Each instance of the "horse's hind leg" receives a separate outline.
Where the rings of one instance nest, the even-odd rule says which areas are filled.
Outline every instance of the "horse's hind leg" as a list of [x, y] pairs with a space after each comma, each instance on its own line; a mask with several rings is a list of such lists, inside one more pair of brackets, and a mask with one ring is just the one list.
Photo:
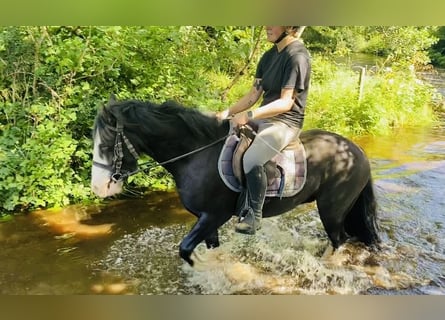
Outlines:
[[348, 238], [348, 237], [345, 231], [344, 223], [345, 214], [349, 208], [344, 205], [339, 203], [334, 203], [323, 201], [323, 199], [317, 199], [317, 205], [321, 221], [330, 240], [334, 250], [344, 243]]

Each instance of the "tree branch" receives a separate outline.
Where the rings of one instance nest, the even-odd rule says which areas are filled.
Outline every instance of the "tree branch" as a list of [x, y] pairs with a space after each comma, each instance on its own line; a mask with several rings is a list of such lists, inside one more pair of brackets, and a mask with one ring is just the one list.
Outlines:
[[223, 92], [221, 95], [221, 101], [224, 102], [226, 101], [228, 93], [244, 74], [245, 71], [248, 67], [256, 53], [258, 49], [261, 37], [261, 34], [262, 30], [260, 29], [255, 40], [255, 42], [250, 54], [246, 61], [245, 65], [242, 68], [237, 74], [228, 86]]

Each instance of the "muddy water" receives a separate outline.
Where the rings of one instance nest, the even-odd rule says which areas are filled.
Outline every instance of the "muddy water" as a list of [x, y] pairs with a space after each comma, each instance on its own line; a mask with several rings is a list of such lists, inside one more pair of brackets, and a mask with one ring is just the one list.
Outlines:
[[443, 121], [433, 128], [402, 130], [389, 137], [363, 138], [356, 141], [364, 147], [371, 160], [378, 203], [383, 247], [380, 252], [370, 252], [356, 245], [348, 244], [334, 255], [324, 255], [328, 242], [313, 204], [304, 205], [285, 215], [265, 220], [263, 229], [254, 237], [233, 233], [234, 219], [221, 228], [221, 247], [209, 252], [203, 244], [197, 248], [199, 261], [195, 270], [183, 263], [178, 256], [178, 245], [194, 222], [194, 217], [183, 209], [175, 193], [153, 193], [142, 199], [116, 200], [93, 206], [73, 206], [59, 210], [39, 211], [0, 223], [0, 294], [445, 294], [445, 130]]
[[[174, 193], [155, 193], [143, 199], [131, 200], [118, 200], [94, 206], [73, 206], [57, 210], [37, 211], [25, 216], [17, 216], [10, 221], [0, 223], [0, 294], [68, 294], [113, 293], [119, 294], [133, 292], [133, 283], [123, 282], [120, 276], [102, 270], [100, 264], [114, 244], [127, 236], [153, 227], [167, 230], [172, 226], [182, 229], [184, 225], [190, 224], [192, 217], [183, 209]], [[180, 236], [186, 229], [175, 231]]]

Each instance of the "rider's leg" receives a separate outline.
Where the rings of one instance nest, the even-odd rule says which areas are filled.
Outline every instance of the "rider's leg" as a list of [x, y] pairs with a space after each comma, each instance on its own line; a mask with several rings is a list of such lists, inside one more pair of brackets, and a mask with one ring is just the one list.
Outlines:
[[258, 132], [253, 142], [244, 155], [243, 160], [243, 167], [246, 174], [246, 179], [249, 209], [245, 217], [235, 226], [235, 230], [240, 233], [253, 234], [261, 227], [262, 209], [264, 202], [267, 185], [267, 178], [264, 168], [264, 164], [283, 149], [294, 139], [298, 137], [299, 130], [292, 129], [279, 121], [274, 123], [260, 123]]
[[266, 190], [267, 186], [267, 179], [265, 171], [263, 166], [259, 165], [254, 167], [253, 169], [246, 174], [246, 181], [248, 197], [248, 207], [247, 212], [243, 219], [235, 226], [235, 230], [240, 233], [249, 234], [254, 234], [260, 227], [261, 220], [262, 216], [262, 208], [264, 203]]

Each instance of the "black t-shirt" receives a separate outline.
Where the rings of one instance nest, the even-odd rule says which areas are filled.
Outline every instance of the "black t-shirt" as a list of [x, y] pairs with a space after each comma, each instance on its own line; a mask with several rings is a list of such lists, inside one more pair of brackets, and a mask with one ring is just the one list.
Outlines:
[[292, 127], [302, 128], [304, 119], [304, 114], [310, 79], [311, 65], [310, 55], [304, 45], [299, 41], [293, 41], [280, 52], [278, 52], [276, 45], [264, 53], [258, 64], [255, 77], [262, 79], [261, 84], [264, 90], [261, 106], [265, 105], [281, 97], [281, 89], [286, 88], [293, 88], [295, 93], [294, 104], [291, 110], [285, 113], [276, 116], [271, 119], [281, 121]]

